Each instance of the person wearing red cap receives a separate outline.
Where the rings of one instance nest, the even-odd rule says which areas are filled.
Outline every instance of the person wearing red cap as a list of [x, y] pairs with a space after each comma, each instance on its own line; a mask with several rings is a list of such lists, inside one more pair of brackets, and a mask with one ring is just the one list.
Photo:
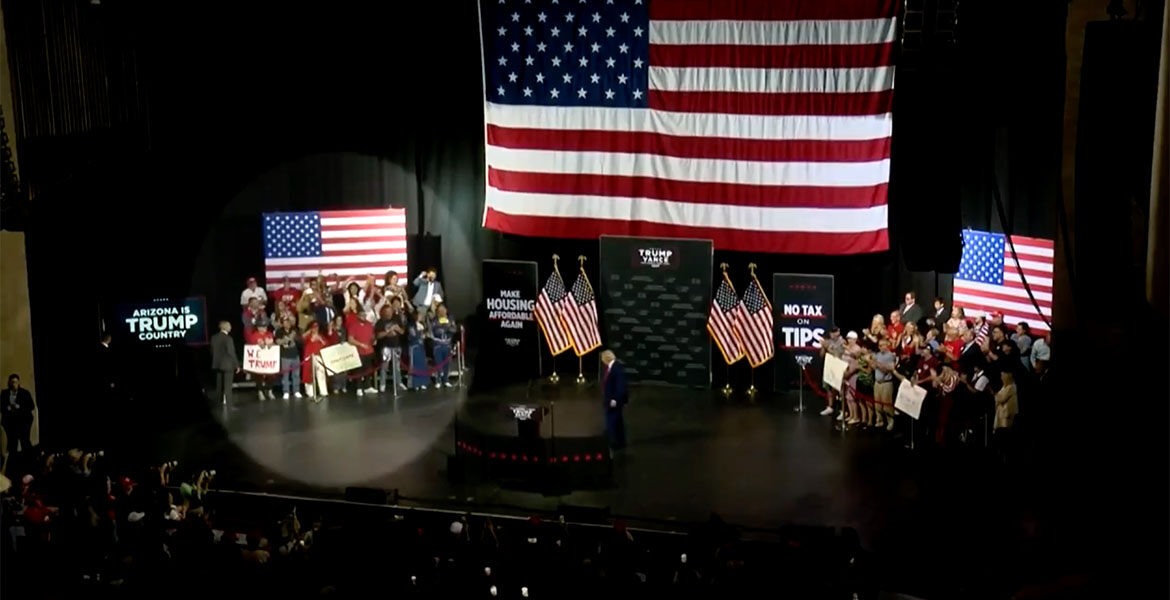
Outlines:
[[266, 305], [268, 300], [267, 295], [263, 287], [258, 287], [256, 277], [249, 277], [246, 282], [246, 289], [241, 293], [240, 301], [241, 307], [247, 307], [252, 298], [257, 298], [261, 304]]

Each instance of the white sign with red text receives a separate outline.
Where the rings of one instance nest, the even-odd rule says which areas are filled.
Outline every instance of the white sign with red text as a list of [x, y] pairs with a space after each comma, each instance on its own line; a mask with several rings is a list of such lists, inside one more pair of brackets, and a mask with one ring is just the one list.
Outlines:
[[244, 351], [243, 370], [253, 373], [262, 374], [274, 374], [279, 372], [280, 362], [280, 347], [274, 345], [266, 347], [250, 344], [244, 346]]

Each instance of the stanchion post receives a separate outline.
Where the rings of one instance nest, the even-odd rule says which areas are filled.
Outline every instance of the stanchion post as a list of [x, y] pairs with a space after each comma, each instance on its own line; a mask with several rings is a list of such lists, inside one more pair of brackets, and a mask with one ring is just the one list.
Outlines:
[[804, 372], [805, 366], [798, 364], [798, 369], [799, 373], [798, 378], [798, 390], [799, 404], [795, 411], [798, 413], [803, 413], [804, 409], [803, 402], [803, 390]]

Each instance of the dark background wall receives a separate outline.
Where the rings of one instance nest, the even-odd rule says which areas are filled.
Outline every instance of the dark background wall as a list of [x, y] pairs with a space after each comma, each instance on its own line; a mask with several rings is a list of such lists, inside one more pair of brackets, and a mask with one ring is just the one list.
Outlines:
[[[26, 215], [37, 363], [62, 365], [96, 336], [99, 307], [125, 299], [196, 293], [208, 296], [212, 318], [235, 317], [234, 304], [245, 277], [262, 271], [258, 214], [267, 210], [385, 206], [407, 206], [409, 232], [438, 236], [438, 257], [412, 257], [412, 271], [423, 261], [441, 263], [451, 305], [458, 316], [473, 314], [479, 302], [479, 260], [487, 257], [537, 259], [545, 276], [552, 255], [589, 257], [586, 269], [597, 282], [597, 242], [508, 237], [480, 228], [483, 198], [482, 99], [475, 2], [252, 6], [216, 1], [189, 4], [107, 0], [98, 5], [62, 0], [3, 3], [13, 69], [23, 179], [33, 197]], [[836, 276], [838, 323], [859, 328], [874, 313], [892, 310], [905, 289], [948, 296], [962, 227], [1003, 230], [989, 192], [998, 186], [1013, 231], [1054, 238], [1059, 184], [1064, 2], [963, 4], [961, 17], [932, 12], [906, 21], [909, 34], [898, 74], [890, 199], [891, 251], [866, 256], [832, 257], [716, 252], [714, 265], [727, 261], [740, 288], [751, 261], [764, 281], [774, 272], [825, 272]], [[95, 96], [111, 107], [89, 120], [49, 118], [53, 111], [84, 114]], [[576, 361], [564, 356], [560, 371], [571, 372]], [[117, 73], [101, 85], [93, 83], [99, 73]], [[83, 83], [69, 84], [71, 74], [83, 73]], [[201, 355], [182, 359], [201, 368]], [[82, 65], [63, 74], [60, 64]], [[597, 368], [591, 354], [585, 370]]]

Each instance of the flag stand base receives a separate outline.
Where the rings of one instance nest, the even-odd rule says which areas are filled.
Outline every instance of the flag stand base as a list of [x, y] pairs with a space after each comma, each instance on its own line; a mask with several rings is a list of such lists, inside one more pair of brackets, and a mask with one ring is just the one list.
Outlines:
[[746, 391], [747, 396], [750, 401], [754, 401], [757, 391], [758, 391], [756, 387], [752, 384]]
[[725, 398], [730, 398], [734, 392], [730, 384], [726, 384], [722, 389], [722, 393]]
[[560, 378], [558, 374], [554, 371], [549, 377], [548, 379], [549, 383], [554, 384], [558, 384], [560, 380]]
[[586, 383], [586, 379], [583, 373], [583, 358], [579, 356], [579, 373], [576, 379], [577, 385], [583, 385]]

